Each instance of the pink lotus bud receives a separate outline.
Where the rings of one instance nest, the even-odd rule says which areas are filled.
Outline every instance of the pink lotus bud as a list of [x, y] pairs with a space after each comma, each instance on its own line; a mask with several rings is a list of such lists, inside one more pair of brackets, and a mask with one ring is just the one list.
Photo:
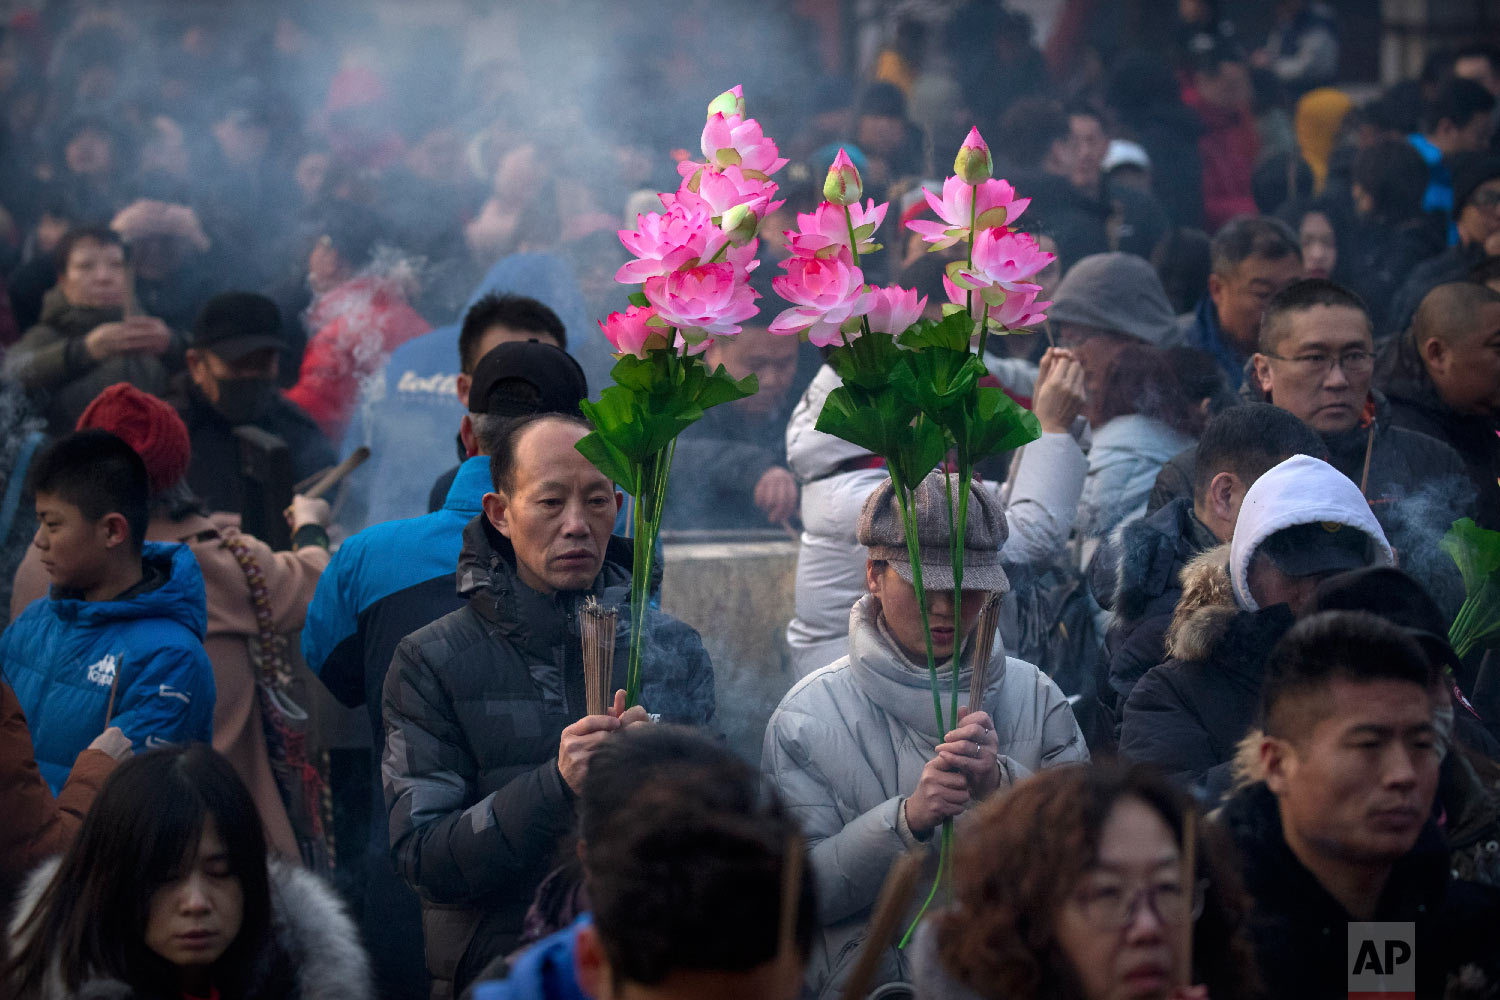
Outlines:
[[707, 113], [710, 118], [716, 113], [743, 118], [746, 112], [746, 108], [741, 85], [736, 86], [720, 94], [709, 103]]
[[975, 126], [970, 132], [962, 144], [954, 162], [954, 173], [968, 185], [976, 185], [992, 177], [993, 165], [990, 151]]
[[836, 205], [847, 206], [859, 202], [863, 193], [862, 182], [857, 169], [844, 150], [840, 148], [839, 152], [830, 167], [824, 185], [823, 192], [826, 200]]
[[728, 208], [722, 215], [720, 223], [721, 229], [732, 245], [739, 247], [745, 246], [757, 236], [760, 219], [749, 204], [740, 204]]

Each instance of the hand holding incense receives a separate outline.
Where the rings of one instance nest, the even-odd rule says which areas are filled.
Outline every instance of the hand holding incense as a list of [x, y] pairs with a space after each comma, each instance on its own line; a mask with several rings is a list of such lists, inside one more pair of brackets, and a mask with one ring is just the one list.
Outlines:
[[601, 715], [608, 713], [611, 703], [614, 653], [618, 610], [612, 607], [606, 608], [591, 596], [586, 600], [580, 615], [585, 684], [586, 714]]

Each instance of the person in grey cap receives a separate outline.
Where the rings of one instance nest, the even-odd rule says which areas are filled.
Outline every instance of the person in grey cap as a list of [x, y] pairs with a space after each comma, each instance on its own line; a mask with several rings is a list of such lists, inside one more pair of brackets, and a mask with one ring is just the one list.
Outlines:
[[[901, 518], [889, 479], [865, 501], [857, 536], [868, 549], [867, 591], [850, 610], [849, 654], [804, 678], [785, 696], [767, 724], [761, 768], [779, 790], [805, 830], [820, 903], [821, 926], [808, 968], [808, 985], [817, 997], [837, 997], [848, 974], [888, 868], [899, 855], [931, 839], [940, 825], [979, 800], [1037, 770], [1089, 758], [1084, 737], [1062, 692], [1032, 665], [1006, 655], [998, 639], [991, 655], [983, 699], [947, 733], [937, 732], [922, 623]], [[965, 570], [961, 617], [955, 621], [954, 580], [950, 563], [947, 491], [960, 488], [935, 471], [919, 484], [914, 496], [921, 565], [944, 706], [949, 703], [951, 676], [945, 664], [968, 642], [987, 592], [1004, 594], [1010, 587], [998, 555], [1008, 533], [1003, 510], [990, 491], [971, 485], [965, 544]], [[881, 982], [908, 980], [908, 961], [894, 947], [882, 958]], [[968, 700], [971, 672], [967, 664], [958, 675], [961, 708]]]
[[1175, 335], [1176, 321], [1169, 301], [1157, 273], [1145, 259], [1130, 253], [1113, 252], [1085, 257], [1067, 271], [1058, 287], [1048, 313], [1061, 347], [1071, 350], [1084, 370], [1086, 391], [1091, 401], [1102, 397], [1103, 379], [1112, 359], [1126, 347], [1134, 345], [1164, 346]]

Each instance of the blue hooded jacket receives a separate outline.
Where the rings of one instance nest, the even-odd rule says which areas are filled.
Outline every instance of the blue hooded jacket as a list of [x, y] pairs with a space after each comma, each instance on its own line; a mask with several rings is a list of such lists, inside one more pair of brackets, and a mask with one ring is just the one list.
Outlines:
[[569, 926], [538, 941], [517, 958], [506, 979], [475, 983], [472, 992], [473, 1000], [587, 1000], [576, 979], [576, 942], [578, 931], [592, 922], [590, 914], [584, 914]]
[[211, 739], [215, 691], [212, 667], [202, 645], [207, 623], [204, 582], [196, 560], [186, 545], [147, 542], [141, 556], [148, 569], [166, 575], [162, 585], [124, 600], [92, 601], [54, 596], [34, 600], [0, 636], [0, 671], [14, 689], [28, 721], [40, 771], [56, 795], [65, 782], [77, 755], [109, 725], [119, 726], [137, 749]]
[[[369, 525], [427, 514], [429, 493], [438, 477], [452, 469], [457, 460], [454, 442], [464, 410], [455, 392], [459, 368], [458, 344], [462, 315], [456, 321], [405, 343], [392, 354], [382, 375], [367, 386], [342, 446], [345, 456], [361, 445], [371, 448], [370, 460], [348, 480], [340, 522], [351, 534]], [[509, 292], [529, 296], [549, 306], [560, 317], [569, 338], [569, 353], [591, 344], [591, 328], [582, 294], [570, 268], [561, 259], [545, 254], [515, 254], [492, 266], [464, 308], [464, 313], [486, 294]]]

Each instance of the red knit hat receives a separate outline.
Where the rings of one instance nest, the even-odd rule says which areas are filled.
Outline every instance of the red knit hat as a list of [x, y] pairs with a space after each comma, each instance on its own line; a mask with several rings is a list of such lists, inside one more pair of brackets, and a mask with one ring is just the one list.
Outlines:
[[164, 401], [124, 382], [107, 387], [85, 409], [78, 420], [77, 429], [101, 429], [117, 435], [138, 453], [146, 466], [151, 492], [158, 493], [178, 483], [186, 474], [191, 459], [191, 446], [187, 428], [173, 407]]

